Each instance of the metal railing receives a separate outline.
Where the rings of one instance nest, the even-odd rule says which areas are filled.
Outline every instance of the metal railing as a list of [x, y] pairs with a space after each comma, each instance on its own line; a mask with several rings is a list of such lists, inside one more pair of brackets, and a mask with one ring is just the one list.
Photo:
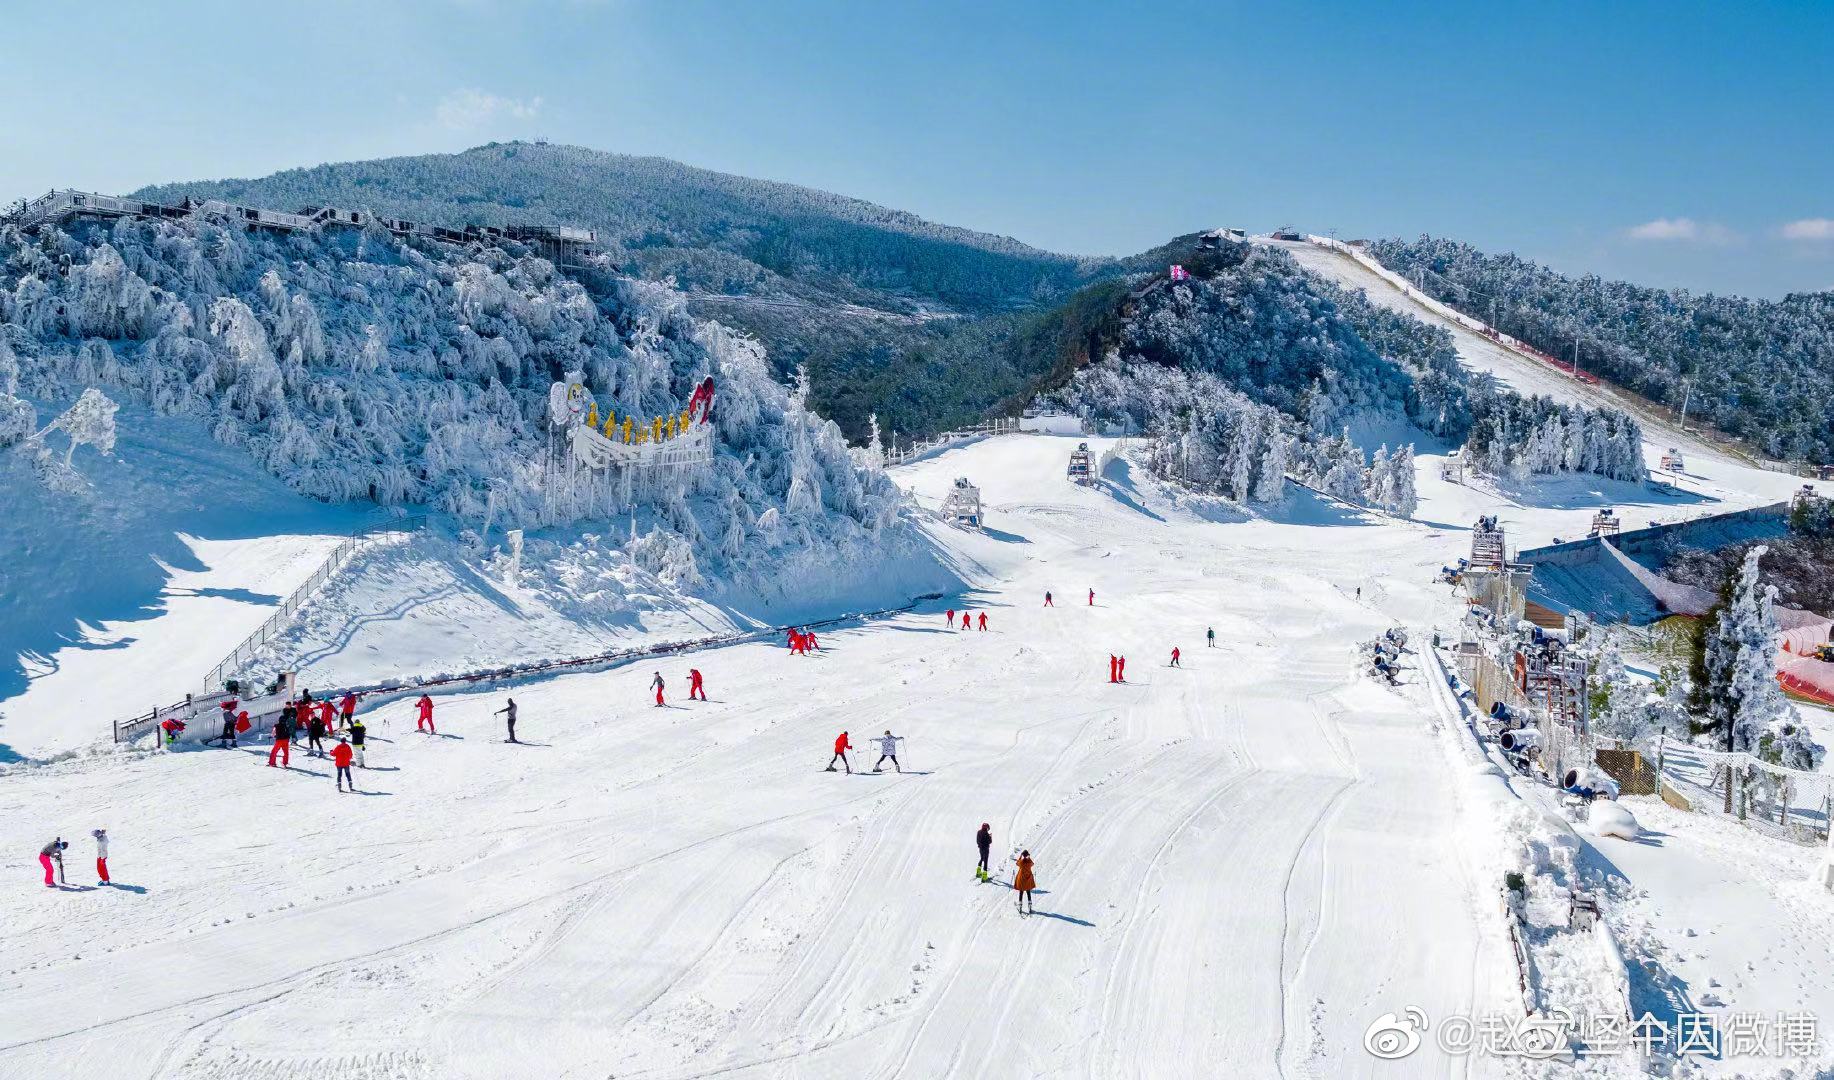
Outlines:
[[344, 539], [308, 578], [298, 586], [266, 620], [252, 632], [205, 676], [204, 685], [210, 694], [220, 690], [235, 667], [249, 659], [260, 646], [273, 638], [295, 615], [304, 604], [362, 547], [397, 534], [409, 534], [424, 527], [425, 516], [414, 516], [361, 529]]
[[1022, 431], [1019, 418], [998, 418], [967, 428], [945, 432], [930, 439], [912, 443], [902, 449], [895, 447], [886, 450], [884, 457], [886, 465], [899, 465], [943, 447], [974, 438], [990, 435], [1016, 433]]

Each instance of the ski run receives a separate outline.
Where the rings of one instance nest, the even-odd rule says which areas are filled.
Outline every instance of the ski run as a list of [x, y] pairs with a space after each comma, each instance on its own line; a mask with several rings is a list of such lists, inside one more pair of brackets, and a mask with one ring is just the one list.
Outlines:
[[[1729, 509], [1783, 498], [1795, 481], [1700, 453], [1695, 494], [1667, 495], [1569, 478], [1504, 495], [1439, 480], [1439, 452], [1418, 457], [1419, 512], [1408, 522], [1351, 510], [1301, 490], [1269, 517], [1170, 492], [1144, 478], [1121, 446], [1092, 486], [1064, 479], [1075, 437], [1007, 435], [968, 442], [890, 470], [924, 507], [940, 508], [961, 476], [979, 485], [984, 529], [925, 526], [970, 587], [893, 617], [826, 628], [804, 649], [764, 640], [593, 671], [431, 695], [432, 731], [412, 694], [360, 706], [366, 750], [349, 793], [304, 736], [273, 769], [266, 735], [226, 748], [74, 754], [10, 769], [0, 787], [0, 833], [16, 861], [0, 890], [9, 929], [0, 964], [0, 1075], [24, 1077], [1355, 1076], [1767, 1075], [1834, 1064], [1821, 1045], [1792, 1059], [1658, 1054], [1547, 1060], [1447, 1051], [1429, 1030], [1402, 1062], [1372, 1052], [1381, 1022], [1520, 1021], [1530, 1003], [1590, 1010], [1625, 992], [1634, 1011], [1834, 1015], [1834, 976], [1824, 962], [1834, 903], [1813, 882], [1820, 854], [1635, 798], [1643, 840], [1600, 837], [1560, 819], [1551, 794], [1488, 767], [1429, 640], [1454, 626], [1464, 600], [1433, 580], [1479, 514], [1502, 513], [1522, 546], [1578, 534], [1599, 504], [1672, 520], [1706, 497]], [[1503, 872], [1526, 862], [1599, 892], [1622, 961], [1562, 938], [1526, 942], [1534, 978], [1525, 990], [1498, 889]], [[1399, 625], [1410, 634], [1395, 687], [1361, 673], [1356, 645]], [[34, 854], [61, 836], [64, 885], [44, 888]], [[110, 883], [91, 872], [97, 827], [108, 830]], [[1032, 861], [1029, 915], [1012, 889], [1022, 850]], [[276, 568], [298, 564], [299, 540], [268, 544]], [[975, 837], [983, 821], [992, 833], [984, 882]], [[416, 634], [407, 624], [397, 647], [435, 654]], [[691, 668], [704, 676], [704, 700], [689, 700]], [[516, 701], [515, 744], [500, 712]]]

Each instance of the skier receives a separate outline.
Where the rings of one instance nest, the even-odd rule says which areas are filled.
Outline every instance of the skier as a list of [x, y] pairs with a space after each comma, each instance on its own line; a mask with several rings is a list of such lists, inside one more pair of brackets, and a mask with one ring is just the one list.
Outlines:
[[1054, 607], [1052, 592], [1048, 591], [1045, 593], [1044, 606], [1047, 607]]
[[1215, 632], [1213, 628], [1207, 628], [1206, 635], [1207, 647], [1211, 648], [1215, 648]]
[[690, 700], [698, 699], [704, 702], [707, 700], [704, 690], [703, 674], [697, 669], [690, 669], [689, 675], [690, 681]]
[[507, 742], [516, 743], [515, 728], [517, 716], [517, 707], [513, 698], [509, 698], [505, 707], [496, 711], [493, 715], [501, 714], [506, 716], [508, 735]]
[[221, 735], [210, 741], [219, 741], [224, 748], [232, 748], [236, 747], [237, 725], [237, 717], [233, 707], [234, 701], [224, 703], [222, 714], [222, 726]]
[[108, 839], [105, 829], [99, 828], [91, 831], [96, 843], [96, 863], [99, 886], [111, 884], [107, 866], [108, 850]]
[[825, 771], [834, 771], [834, 761], [839, 759], [845, 767], [847, 772], [851, 775], [851, 768], [845, 752], [852, 748], [846, 731], [843, 731], [836, 739], [834, 743], [834, 755]]
[[285, 707], [276, 721], [274, 732], [274, 744], [270, 752], [268, 766], [274, 768], [276, 755], [280, 756], [283, 765], [290, 768], [290, 742], [296, 730], [295, 713], [292, 706]]
[[955, 613], [953, 609], [948, 609], [946, 612], [946, 627], [953, 630], [954, 624], [954, 619]]
[[968, 612], [964, 611], [961, 623], [960, 630], [967, 631], [971, 629], [972, 614]]
[[335, 723], [337, 716], [337, 711], [331, 701], [327, 700], [320, 703], [318, 710], [320, 722], [326, 731], [330, 732], [335, 730]]
[[902, 770], [897, 758], [897, 744], [904, 740], [900, 737], [895, 737], [888, 728], [882, 737], [876, 740], [882, 749], [882, 755], [873, 768], [873, 772], [879, 772], [883, 763], [888, 759], [892, 762], [896, 771], [901, 774]]
[[345, 783], [349, 782], [349, 790], [355, 792], [354, 778], [351, 772], [351, 763], [353, 756], [353, 751], [350, 745], [344, 738], [340, 737], [332, 752], [332, 758], [335, 766], [338, 791], [343, 792]]
[[1019, 908], [1022, 913], [1036, 913], [1031, 909], [1032, 893], [1035, 888], [1035, 880], [1033, 870], [1033, 861], [1028, 850], [1022, 850], [1014, 877], [1013, 887], [1019, 893]]
[[1125, 682], [1125, 655], [1118, 657], [1116, 673], [1118, 682]]
[[433, 718], [434, 706], [430, 696], [425, 694], [417, 701], [418, 714], [417, 731], [422, 729], [437, 735], [437, 733]]
[[987, 615], [983, 610], [978, 617], [978, 629], [981, 631], [985, 631], [987, 627]]
[[788, 632], [788, 645], [792, 655], [803, 651], [802, 635], [795, 629], [791, 628]]
[[366, 725], [359, 720], [352, 718], [349, 727], [349, 736], [355, 755], [357, 767], [367, 768], [365, 758], [365, 750], [367, 730]]
[[808, 650], [812, 648], [820, 651], [820, 646], [816, 634], [811, 630], [804, 633], [804, 651], [806, 656]]
[[171, 717], [162, 722], [160, 726], [165, 736], [165, 745], [168, 750], [174, 746], [178, 735], [184, 731], [187, 725], [175, 717]]
[[[58, 837], [42, 849], [39, 858], [44, 870], [46, 887], [55, 887], [63, 876], [63, 852], [69, 845]], [[55, 879], [53, 869], [54, 860], [56, 864]]]
[[1095, 591], [1091, 588], [1088, 592], [1088, 605], [1093, 607]]
[[1356, 599], [1360, 601], [1361, 591], [1361, 586], [1357, 586], [1355, 591]]
[[665, 706], [664, 693], [664, 681], [659, 672], [653, 673], [653, 680], [650, 687], [655, 690], [655, 706], [660, 707]]
[[341, 721], [343, 727], [347, 728], [351, 727], [354, 717], [357, 701], [355, 693], [347, 691], [340, 702]]
[[324, 757], [325, 749], [322, 740], [326, 733], [325, 723], [322, 715], [322, 711], [313, 709], [308, 706], [304, 710], [307, 715], [306, 723], [308, 738], [308, 756]]
[[1171, 654], [1170, 666], [1175, 667], [1180, 667], [1180, 648], [1174, 647]]
[[989, 880], [989, 860], [992, 840], [990, 825], [984, 822], [976, 834], [975, 839], [979, 854], [979, 862], [975, 872], [978, 880], [985, 882]]
[[1110, 655], [1110, 671], [1109, 682], [1112, 683], [1118, 682], [1117, 665], [1117, 657], [1113, 654]]

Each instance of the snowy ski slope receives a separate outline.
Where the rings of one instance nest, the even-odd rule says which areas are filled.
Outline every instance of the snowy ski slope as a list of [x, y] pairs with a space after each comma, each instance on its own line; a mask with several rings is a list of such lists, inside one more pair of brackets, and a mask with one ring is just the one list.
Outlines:
[[[1634, 504], [1637, 495], [1566, 480], [1500, 497], [1438, 480], [1436, 455], [1421, 456], [1419, 520], [1399, 523], [1297, 496], [1271, 519], [1248, 519], [1223, 503], [1172, 496], [1115, 461], [1099, 488], [1074, 487], [1062, 475], [1073, 438], [1007, 435], [948, 450], [893, 472], [932, 508], [958, 475], [982, 487], [988, 532], [931, 529], [974, 591], [894, 619], [824, 636], [813, 658], [754, 643], [668, 661], [671, 707], [648, 704], [649, 665], [514, 685], [523, 747], [502, 741], [503, 690], [440, 697], [437, 736], [415, 733], [410, 702], [376, 708], [361, 795], [336, 793], [328, 764], [295, 750], [292, 770], [265, 769], [266, 747], [74, 760], [12, 771], [0, 786], [0, 838], [19, 864], [0, 884], [9, 930], [0, 963], [0, 1076], [248, 1077], [1480, 1076], [1511, 1072], [1496, 1059], [1446, 1056], [1429, 1043], [1399, 1066], [1367, 1055], [1362, 1035], [1385, 1012], [1513, 1016], [1522, 1006], [1495, 888], [1490, 822], [1450, 771], [1467, 767], [1414, 670], [1397, 693], [1356, 674], [1353, 645], [1391, 625], [1449, 625], [1459, 601], [1430, 577], [1468, 544], [1461, 523], [1500, 507], [1520, 528], [1576, 535], [1601, 499]], [[905, 738], [906, 773], [824, 773], [834, 735], [851, 730], [857, 771], [878, 757], [868, 738], [888, 727]], [[44, 889], [28, 856], [56, 833], [72, 841], [68, 890]], [[1037, 858], [1037, 915], [1020, 918], [1007, 883], [1019, 847]], [[115, 888], [93, 888], [89, 828], [109, 827]], [[975, 882], [973, 832], [993, 825], [995, 884]], [[990, 614], [987, 632], [945, 630], [948, 606]], [[711, 702], [681, 701], [690, 664], [706, 673]], [[1108, 654], [1128, 656], [1128, 684], [1107, 683]]]

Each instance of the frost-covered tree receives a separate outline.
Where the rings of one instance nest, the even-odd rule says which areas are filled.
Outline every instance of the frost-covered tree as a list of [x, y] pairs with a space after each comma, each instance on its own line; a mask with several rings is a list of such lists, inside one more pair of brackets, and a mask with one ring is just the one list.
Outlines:
[[68, 440], [63, 462], [68, 467], [76, 449], [82, 445], [89, 445], [105, 456], [112, 453], [116, 440], [115, 415], [119, 407], [98, 389], [88, 388], [74, 404], [34, 437], [40, 439], [54, 430], [63, 432]]
[[19, 368], [17, 360], [4, 335], [0, 333], [0, 450], [21, 442], [33, 434], [36, 423], [36, 412], [30, 404], [16, 396], [19, 380]]
[[1757, 751], [1762, 739], [1782, 764], [1810, 769], [1819, 754], [1800, 729], [1793, 709], [1776, 681], [1779, 629], [1774, 610], [1775, 586], [1760, 584], [1759, 561], [1767, 549], [1761, 545], [1749, 550], [1705, 631], [1697, 664], [1700, 675], [1696, 680], [1696, 707], [1704, 716], [1703, 729], [1715, 732], [1727, 750]]

